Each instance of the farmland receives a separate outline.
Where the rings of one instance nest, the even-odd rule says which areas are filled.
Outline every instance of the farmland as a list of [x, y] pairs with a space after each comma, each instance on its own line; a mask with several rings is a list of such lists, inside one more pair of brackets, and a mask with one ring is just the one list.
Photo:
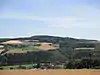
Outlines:
[[[12, 40], [5, 42], [0, 43], [3, 44], [9, 44], [8, 48], [9, 47], [10, 47], [8, 52], [6, 53], [24, 53], [33, 51], [46, 50], [54, 50], [58, 48], [57, 46], [56, 48], [56, 44], [49, 43], [45, 42], [29, 42], [17, 40], [18, 41], [14, 40], [16, 41], [10, 41]], [[3, 50], [2, 48], [1, 52]], [[24, 47], [22, 46], [25, 45]], [[15, 47], [14, 48], [14, 46], [15, 46]]]
[[[91, 40], [79, 39], [69, 38], [50, 36], [33, 36], [29, 38], [20, 38], [8, 39], [6, 42], [3, 38], [1, 41], [0, 46], [1, 53], [0, 60], [0, 65], [1, 69], [7, 69], [5, 68], [14, 69], [19, 69], [19, 67], [19, 66], [23, 66], [21, 67], [22, 68], [26, 69], [28, 67], [26, 66], [23, 67], [24, 63], [25, 64], [31, 64], [31, 65], [36, 63], [38, 66], [38, 64], [42, 64], [47, 65], [48, 63], [48, 66], [44, 66], [40, 65], [39, 68], [42, 69], [44, 67], [49, 69], [53, 68], [56, 69], [60, 68], [61, 69], [84, 69], [82, 68], [91, 69], [99, 69], [100, 67], [100, 42], [96, 40]], [[34, 69], [34, 67], [32, 65], [29, 69]], [[51, 66], [54, 65], [53, 67]], [[17, 64], [17, 68], [16, 66]]]
[[48, 50], [53, 49], [51, 50], [55, 49], [53, 50], [58, 49], [56, 47], [52, 46], [54, 44], [50, 43], [41, 43], [40, 42], [41, 46], [35, 48], [43, 50]]

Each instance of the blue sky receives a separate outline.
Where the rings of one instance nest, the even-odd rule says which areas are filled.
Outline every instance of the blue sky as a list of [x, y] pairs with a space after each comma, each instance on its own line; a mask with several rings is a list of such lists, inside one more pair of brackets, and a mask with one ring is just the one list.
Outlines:
[[100, 40], [100, 34], [99, 36], [100, 28], [100, 0], [0, 0], [0, 37], [19, 37], [35, 35], [49, 35], [62, 36], [78, 38], [96, 39]]

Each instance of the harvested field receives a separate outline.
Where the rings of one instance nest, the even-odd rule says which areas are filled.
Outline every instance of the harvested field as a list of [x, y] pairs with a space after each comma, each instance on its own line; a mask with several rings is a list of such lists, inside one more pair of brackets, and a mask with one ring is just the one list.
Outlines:
[[0, 70], [0, 75], [100, 75], [100, 70], [2, 70], [1, 72]]
[[[54, 47], [53, 48], [52, 43], [39, 43], [42, 45], [38, 47], [35, 47], [41, 50], [48, 50], [52, 49], [56, 49], [58, 48]], [[48, 45], [50, 44], [51, 44], [52, 45]]]
[[11, 40], [9, 41], [3, 42], [0, 44], [22, 44], [22, 42], [18, 40]]

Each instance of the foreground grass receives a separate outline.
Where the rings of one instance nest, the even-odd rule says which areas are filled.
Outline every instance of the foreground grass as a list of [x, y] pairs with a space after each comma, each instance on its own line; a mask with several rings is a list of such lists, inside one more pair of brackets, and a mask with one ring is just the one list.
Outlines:
[[78, 69], [74, 70], [66, 69], [68, 70], [63, 69], [59, 70], [61, 69], [57, 70], [4, 70], [0, 71], [0, 75], [100, 75], [100, 70], [89, 70], [83, 69], [77, 70]]

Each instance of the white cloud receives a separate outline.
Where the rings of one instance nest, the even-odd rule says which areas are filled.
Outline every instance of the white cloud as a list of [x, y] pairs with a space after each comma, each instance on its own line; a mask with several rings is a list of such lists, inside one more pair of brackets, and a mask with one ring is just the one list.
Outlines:
[[68, 19], [69, 20], [64, 19], [66, 20], [53, 20], [46, 23], [51, 24], [48, 26], [57, 27], [70, 28], [68, 27], [73, 28], [100, 28], [100, 10], [91, 6], [86, 6], [88, 5], [84, 6], [73, 6], [75, 7], [71, 9], [73, 10], [69, 9], [72, 10], [68, 12], [73, 12], [72, 16], [75, 16], [74, 17], [74, 18], [73, 20], [71, 16], [71, 19], [70, 20]]
[[99, 28], [98, 27], [100, 28], [99, 24], [100, 26], [100, 10], [96, 8], [89, 6], [75, 6], [75, 8], [72, 8], [72, 11], [71, 8], [69, 12], [73, 12], [72, 16], [64, 16], [60, 17], [62, 16], [58, 17], [60, 16], [56, 17], [48, 17], [34, 16], [27, 16], [20, 14], [21, 15], [17, 14], [5, 15], [5, 14], [0, 16], [0, 18], [4, 18], [5, 19], [6, 18], [11, 19], [26, 20], [32, 20], [41, 21], [45, 23], [48, 27], [51, 27], [62, 28], [60, 27], [65, 28], [75, 28], [73, 27], [78, 28], [76, 27], [81, 28], [97, 28], [95, 27]]
[[65, 27], [63, 28], [69, 27], [73, 27], [77, 21], [83, 20], [81, 19], [82, 18], [69, 16], [65, 17], [46, 17], [32, 16], [19, 16], [15, 15], [17, 16], [13, 15], [15, 16], [10, 15], [8, 16], [1, 16], [0, 18], [2, 18], [6, 19], [4, 18], [8, 19], [12, 19], [25, 20], [31, 20], [42, 21], [47, 25], [49, 26], [47, 27]]

